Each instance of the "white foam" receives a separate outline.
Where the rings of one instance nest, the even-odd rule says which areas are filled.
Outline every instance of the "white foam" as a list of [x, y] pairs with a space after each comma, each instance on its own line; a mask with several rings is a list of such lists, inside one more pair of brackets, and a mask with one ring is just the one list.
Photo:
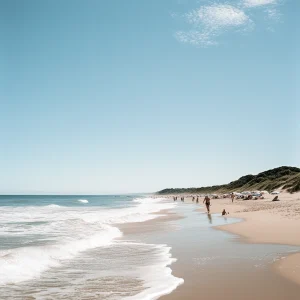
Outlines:
[[52, 204], [45, 206], [45, 208], [59, 208], [62, 206], [55, 204]]
[[[81, 252], [86, 250], [111, 244], [116, 238], [122, 235], [119, 229], [113, 226], [116, 224], [132, 222], [141, 222], [155, 218], [159, 216], [158, 214], [151, 214], [166, 209], [172, 209], [177, 204], [164, 202], [163, 199], [142, 198], [133, 200], [137, 204], [131, 207], [114, 209], [84, 206], [85, 207], [67, 207], [54, 204], [42, 207], [41, 206], [23, 207], [0, 207], [0, 235], [11, 236], [23, 236], [36, 235], [45, 237], [44, 245], [39, 245], [27, 247], [4, 250], [0, 250], [0, 284], [15, 283], [37, 277], [43, 272], [51, 267], [59, 266], [63, 260], [72, 258]], [[50, 207], [51, 213], [48, 212]], [[50, 237], [50, 241], [46, 240]]]
[[108, 245], [116, 238], [122, 236], [121, 232], [118, 228], [110, 226], [105, 226], [102, 231], [87, 238], [83, 239], [69, 239], [65, 242], [60, 244], [48, 245], [36, 247], [26, 247], [2, 251], [0, 253], [0, 285], [3, 284], [16, 283], [36, 277], [50, 267], [55, 267], [59, 266], [62, 260], [71, 259], [79, 253], [88, 249]]
[[89, 203], [89, 201], [85, 199], [79, 199], [78, 202], [85, 203]]
[[162, 296], [170, 293], [174, 290], [180, 285], [184, 283], [184, 281], [182, 278], [178, 278], [172, 275], [172, 270], [168, 266], [177, 260], [171, 257], [170, 250], [172, 248], [165, 245], [151, 245], [154, 249], [159, 250], [159, 256], [156, 256], [155, 263], [147, 266], [142, 267], [138, 269], [138, 277], [143, 280], [145, 289], [141, 292], [134, 296], [124, 298], [127, 300], [152, 300], [157, 299]]

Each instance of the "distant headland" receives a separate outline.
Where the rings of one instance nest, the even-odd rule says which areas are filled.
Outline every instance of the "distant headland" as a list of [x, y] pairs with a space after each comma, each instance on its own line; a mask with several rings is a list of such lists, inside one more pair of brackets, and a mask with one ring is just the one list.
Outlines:
[[295, 192], [300, 191], [300, 168], [294, 167], [284, 166], [276, 168], [262, 172], [256, 175], [251, 175], [251, 174], [243, 176], [237, 180], [231, 182], [227, 184], [203, 187], [181, 188], [168, 188], [157, 192], [157, 194], [163, 195], [167, 194], [192, 193], [190, 194], [201, 193], [225, 193], [237, 191], [254, 190], [265, 190], [270, 192], [275, 189], [281, 188], [286, 190], [291, 193]]

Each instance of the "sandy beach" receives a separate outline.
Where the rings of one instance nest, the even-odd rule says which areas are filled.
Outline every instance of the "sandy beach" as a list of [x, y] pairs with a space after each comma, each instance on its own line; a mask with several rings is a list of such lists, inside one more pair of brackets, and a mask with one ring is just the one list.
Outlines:
[[[257, 200], [249, 200], [235, 199], [233, 203], [231, 199], [211, 199], [211, 214], [220, 214], [224, 208], [229, 213], [226, 218], [239, 218], [244, 221], [232, 224], [228, 224], [214, 227], [216, 229], [229, 232], [237, 235], [241, 237], [241, 241], [248, 243], [274, 244], [291, 245], [300, 246], [300, 237], [299, 233], [300, 227], [300, 193], [296, 193], [292, 194], [282, 191], [279, 197], [280, 201], [272, 202], [274, 195], [265, 195], [265, 199]], [[283, 257], [280, 261], [273, 263], [272, 270], [299, 285], [300, 285], [300, 252]], [[185, 203], [193, 203], [192, 198], [185, 196]], [[200, 212], [206, 211], [203, 207], [197, 210]], [[204, 198], [199, 198], [200, 206]]]
[[[193, 203], [191, 198], [185, 196], [185, 202], [180, 202], [180, 195], [177, 200], [179, 204], [176, 211], [162, 211], [158, 214], [165, 216], [139, 224], [132, 224], [120, 225], [125, 238], [157, 243], [164, 243], [172, 247], [171, 254], [178, 260], [170, 266], [174, 276], [184, 279], [184, 283], [171, 293], [159, 298], [164, 300], [199, 299], [201, 295], [205, 295], [205, 299], [213, 300], [227, 295], [227, 299], [262, 299], [267, 300], [298, 299], [300, 291], [299, 270], [300, 254], [294, 252], [299, 251], [300, 242], [296, 232], [300, 224], [298, 194], [281, 193], [279, 202], [272, 202], [273, 196], [269, 195], [263, 200], [235, 200], [233, 204], [230, 199], [212, 199], [211, 216], [207, 215], [202, 204], [203, 198], [199, 198], [199, 204]], [[220, 213], [225, 208], [230, 214], [222, 218]], [[173, 201], [171, 196], [168, 201]]]
[[[85, 240], [96, 231], [102, 233], [95, 223], [82, 222], [82, 217], [100, 222], [100, 228], [118, 233], [112, 242], [99, 247], [92, 246], [68, 259], [60, 259], [61, 264], [54, 268], [50, 267], [39, 275], [27, 280], [1, 287], [1, 299], [69, 299], [73, 298], [90, 299], [96, 295], [97, 299], [130, 299], [197, 300], [203, 298], [207, 300], [214, 300], [222, 297], [228, 299], [298, 300], [300, 292], [299, 273], [300, 246], [297, 233], [299, 226], [299, 194], [280, 193], [278, 202], [271, 202], [273, 196], [269, 195], [264, 200], [236, 200], [232, 203], [231, 199], [211, 199], [211, 214], [206, 214], [202, 196], [197, 203], [187, 196], [182, 203], [179, 195], [175, 205], [172, 197], [144, 198], [136, 198], [100, 196], [88, 196], [77, 198], [66, 196], [62, 199], [52, 196], [44, 197], [29, 197], [30, 206], [13, 208], [9, 207], [2, 208], [2, 216], [6, 215], [5, 220], [16, 220], [20, 231], [19, 215], [27, 212], [31, 220], [36, 220], [34, 230], [44, 230], [45, 223], [40, 223], [40, 218], [52, 218], [55, 214], [60, 230], [64, 228], [66, 235], [63, 241], [82, 231], [83, 225], [85, 239], [82, 245], [91, 245]], [[31, 255], [31, 247], [21, 252], [23, 261], [29, 256], [31, 262], [37, 255], [39, 249], [43, 254], [31, 268], [20, 266], [19, 270], [31, 270], [40, 263], [47, 253], [52, 258], [66, 251], [58, 241], [53, 248], [40, 242], [34, 249], [36, 251]], [[92, 204], [105, 203], [109, 200], [119, 204], [121, 198], [123, 202], [128, 203], [128, 207], [104, 209]], [[7, 271], [4, 279], [19, 273], [14, 271], [21, 260], [14, 259], [1, 266], [10, 266], [15, 262], [15, 268]], [[46, 202], [44, 206], [35, 206], [31, 205], [41, 200]], [[58, 205], [59, 201], [74, 204], [70, 207]], [[224, 208], [230, 215], [220, 216]], [[106, 224], [105, 219], [113, 223]], [[104, 241], [101, 234], [99, 241]], [[4, 274], [2, 267], [0, 274]], [[0, 244], [5, 248], [5, 243]]]
[[[243, 237], [249, 242], [256, 243], [284, 244], [287, 245], [300, 245], [300, 193], [293, 194], [282, 192], [279, 196], [280, 201], [272, 202], [274, 195], [268, 195], [262, 200], [235, 200], [232, 204], [230, 199], [222, 199], [212, 200], [212, 204], [211, 209], [212, 213], [219, 213], [224, 208], [229, 212], [229, 216], [236, 217], [244, 219], [244, 222], [217, 227], [218, 229], [225, 230]], [[300, 254], [295, 254], [287, 257], [274, 265], [275, 269], [288, 278], [292, 280], [300, 285]]]

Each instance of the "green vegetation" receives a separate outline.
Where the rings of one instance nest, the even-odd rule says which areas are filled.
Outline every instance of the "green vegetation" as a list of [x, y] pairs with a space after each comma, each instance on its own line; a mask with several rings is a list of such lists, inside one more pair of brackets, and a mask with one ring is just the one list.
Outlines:
[[237, 192], [246, 191], [265, 190], [270, 192], [275, 189], [282, 188], [286, 190], [291, 193], [295, 192], [300, 191], [300, 169], [296, 167], [283, 166], [263, 172], [256, 175], [247, 175], [242, 177], [237, 180], [233, 181], [228, 184], [205, 187], [195, 188], [177, 188], [173, 189], [171, 188], [162, 190], [156, 193], [159, 194], [187, 193], [196, 193], [200, 194], [211, 193], [226, 193], [235, 191]]

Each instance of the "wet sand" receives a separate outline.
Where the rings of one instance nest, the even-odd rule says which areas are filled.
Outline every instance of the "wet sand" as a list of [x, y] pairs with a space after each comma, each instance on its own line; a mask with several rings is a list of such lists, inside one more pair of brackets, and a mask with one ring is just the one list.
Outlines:
[[[213, 204], [211, 208], [212, 212], [219, 213], [224, 208], [231, 213], [228, 216], [242, 218], [244, 222], [237, 224], [225, 225], [217, 228], [242, 236], [247, 242], [258, 243], [262, 243], [290, 245], [295, 245], [300, 246], [300, 193], [291, 194], [283, 192], [279, 196], [280, 201], [276, 202], [271, 202], [275, 195], [267, 195], [264, 200], [239, 200], [232, 203], [230, 199], [212, 200]], [[280, 273], [290, 280], [300, 285], [300, 254], [296, 255], [292, 255], [287, 257], [279, 263], [274, 264], [275, 271]]]
[[209, 217], [197, 210], [197, 205], [185, 203], [180, 203], [178, 208], [171, 212], [164, 212], [165, 216], [144, 223], [122, 226], [122, 230], [125, 234], [124, 238], [139, 240], [154, 243], [163, 243], [172, 247], [171, 255], [179, 260], [171, 265], [174, 276], [183, 278], [185, 282], [170, 294], [159, 299], [216, 299], [220, 297], [227, 299], [262, 299], [266, 300], [299, 299], [300, 286], [282, 276], [279, 272], [274, 272], [274, 262], [282, 263], [281, 258], [299, 249], [299, 247], [290, 247], [282, 245], [265, 245], [246, 243], [238, 236], [214, 229], [214, 226], [220, 226], [229, 223], [225, 226], [237, 226], [243, 223], [229, 224], [238, 220], [227, 218], [223, 218], [213, 214]]
[[299, 284], [300, 280], [300, 253], [296, 253], [287, 257], [283, 260], [277, 262], [274, 266], [275, 271], [279, 272], [279, 274], [283, 275], [290, 280], [295, 282], [295, 283]]
[[159, 231], [164, 230], [170, 230], [170, 226], [168, 222], [175, 221], [183, 218], [183, 216], [171, 210], [163, 210], [158, 213], [154, 213], [154, 215], [158, 215], [159, 217], [154, 219], [139, 223], [133, 223], [117, 224], [117, 227], [123, 232], [125, 240], [129, 237], [134, 234], [138, 234], [138, 235], [142, 233], [145, 234], [149, 232]]
[[[264, 200], [236, 200], [232, 203], [231, 199], [211, 199], [212, 206], [210, 207], [212, 213], [220, 214], [224, 207], [229, 214], [228, 217], [234, 217], [244, 219], [243, 223], [223, 225], [215, 228], [236, 234], [244, 238], [244, 242], [270, 244], [295, 245], [300, 246], [300, 193], [291, 194], [283, 191], [279, 195], [280, 202], [271, 202], [275, 195], [266, 194]], [[280, 273], [287, 278], [300, 285], [300, 254], [289, 256], [279, 263], [274, 263], [273, 267], [275, 271]], [[185, 203], [193, 203], [191, 197], [185, 197]], [[202, 203], [203, 198], [200, 198], [198, 202]], [[198, 211], [204, 211], [202, 208]]]

